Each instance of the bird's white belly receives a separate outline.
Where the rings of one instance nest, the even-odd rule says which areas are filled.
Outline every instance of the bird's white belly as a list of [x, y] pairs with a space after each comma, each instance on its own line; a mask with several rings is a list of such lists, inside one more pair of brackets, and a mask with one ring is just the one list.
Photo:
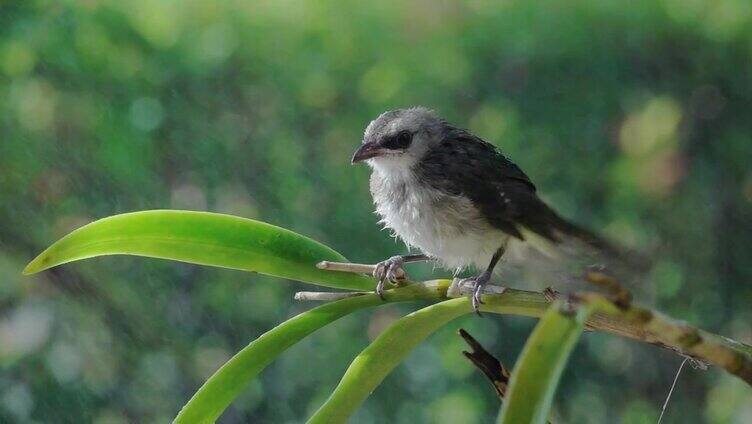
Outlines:
[[487, 266], [496, 250], [505, 244], [509, 237], [507, 234], [491, 226], [469, 199], [459, 196], [452, 196], [438, 191], [420, 183], [376, 178], [372, 181], [371, 188], [377, 212], [381, 217], [381, 222], [409, 246], [416, 247], [426, 254], [439, 260], [442, 265], [448, 268], [461, 268], [472, 266], [483, 269]]

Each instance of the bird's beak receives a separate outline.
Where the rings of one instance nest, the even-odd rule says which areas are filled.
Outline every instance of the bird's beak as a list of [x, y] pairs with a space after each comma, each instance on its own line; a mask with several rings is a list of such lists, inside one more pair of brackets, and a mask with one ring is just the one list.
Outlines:
[[380, 156], [387, 152], [387, 149], [380, 147], [377, 143], [373, 142], [368, 142], [363, 144], [362, 144], [354, 154], [351, 161], [352, 164], [358, 163], [372, 158]]

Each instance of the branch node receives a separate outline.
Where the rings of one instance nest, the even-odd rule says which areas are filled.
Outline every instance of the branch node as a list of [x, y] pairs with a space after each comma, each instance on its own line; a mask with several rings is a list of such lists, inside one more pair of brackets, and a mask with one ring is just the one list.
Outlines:
[[[458, 278], [454, 278], [452, 282], [447, 290], [447, 297], [454, 298], [472, 294], [473, 290], [473, 287], [461, 283], [462, 279]], [[499, 295], [504, 293], [508, 288], [499, 285], [487, 284], [483, 289], [483, 295]]]
[[542, 292], [543, 295], [549, 303], [552, 303], [559, 298], [560, 294], [560, 293], [554, 290], [551, 286], [545, 288]]
[[606, 273], [594, 271], [590, 271], [585, 274], [585, 280], [590, 283], [595, 285], [605, 290], [608, 294], [614, 304], [622, 309], [628, 308], [632, 301], [632, 294], [618, 282], [618, 280]]

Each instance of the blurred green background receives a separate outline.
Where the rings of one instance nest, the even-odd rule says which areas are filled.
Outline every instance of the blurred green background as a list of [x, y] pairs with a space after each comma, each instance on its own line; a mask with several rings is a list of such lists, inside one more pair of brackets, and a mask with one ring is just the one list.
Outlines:
[[[264, 220], [319, 239], [356, 261], [373, 262], [405, 250], [377, 226], [367, 190], [367, 167], [350, 167], [349, 160], [368, 122], [385, 109], [422, 104], [497, 144], [535, 180], [543, 196], [567, 216], [633, 246], [657, 252], [657, 265], [641, 301], [705, 328], [751, 343], [752, 331], [752, 4], [747, 0], [575, 1], [365, 2], [223, 1], [31, 1], [2, 1], [0, 13], [0, 422], [114, 423], [167, 421], [219, 365], [259, 334], [312, 305], [293, 302], [291, 295], [305, 285], [250, 274], [140, 258], [109, 257], [67, 265], [32, 277], [19, 276], [25, 263], [60, 236], [99, 217], [141, 209], [174, 208], [215, 211]], [[367, 401], [353, 422], [492, 423], [499, 405], [488, 383], [463, 359], [456, 329], [462, 325], [511, 366], [534, 322], [526, 318], [496, 317], [459, 319], [429, 339]], [[660, 349], [597, 333], [584, 336], [567, 370], [555, 406], [556, 423], [654, 423], [681, 358]], [[329, 395], [350, 360], [389, 323], [417, 305], [367, 310], [333, 324], [287, 352], [264, 372], [223, 417], [222, 422], [301, 422]], [[716, 369], [701, 371], [685, 369], [663, 422], [752, 423], [752, 389]], [[446, 271], [416, 267], [413, 276], [448, 275]]]

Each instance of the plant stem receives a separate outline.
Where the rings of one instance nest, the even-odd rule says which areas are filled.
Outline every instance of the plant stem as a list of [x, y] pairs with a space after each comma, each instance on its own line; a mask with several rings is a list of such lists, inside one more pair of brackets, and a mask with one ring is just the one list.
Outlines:
[[[573, 297], [575, 301], [596, 303], [596, 311], [586, 322], [588, 330], [607, 332], [638, 341], [653, 344], [719, 367], [740, 378], [752, 386], [752, 346], [702, 330], [653, 310], [635, 305], [616, 305], [604, 296], [592, 293], [585, 293]], [[485, 312], [526, 316], [536, 318], [541, 317], [550, 304], [550, 300], [544, 293], [513, 289], [506, 289], [502, 294], [487, 294], [483, 296], [484, 304], [480, 309]], [[447, 300], [447, 290], [451, 282], [447, 280], [434, 280], [418, 283], [412, 283], [405, 287], [385, 291], [386, 302], [395, 301], [393, 295], [403, 299], [414, 295], [422, 299], [438, 301]], [[317, 296], [306, 295], [311, 299]], [[339, 294], [333, 293], [335, 299]]]

